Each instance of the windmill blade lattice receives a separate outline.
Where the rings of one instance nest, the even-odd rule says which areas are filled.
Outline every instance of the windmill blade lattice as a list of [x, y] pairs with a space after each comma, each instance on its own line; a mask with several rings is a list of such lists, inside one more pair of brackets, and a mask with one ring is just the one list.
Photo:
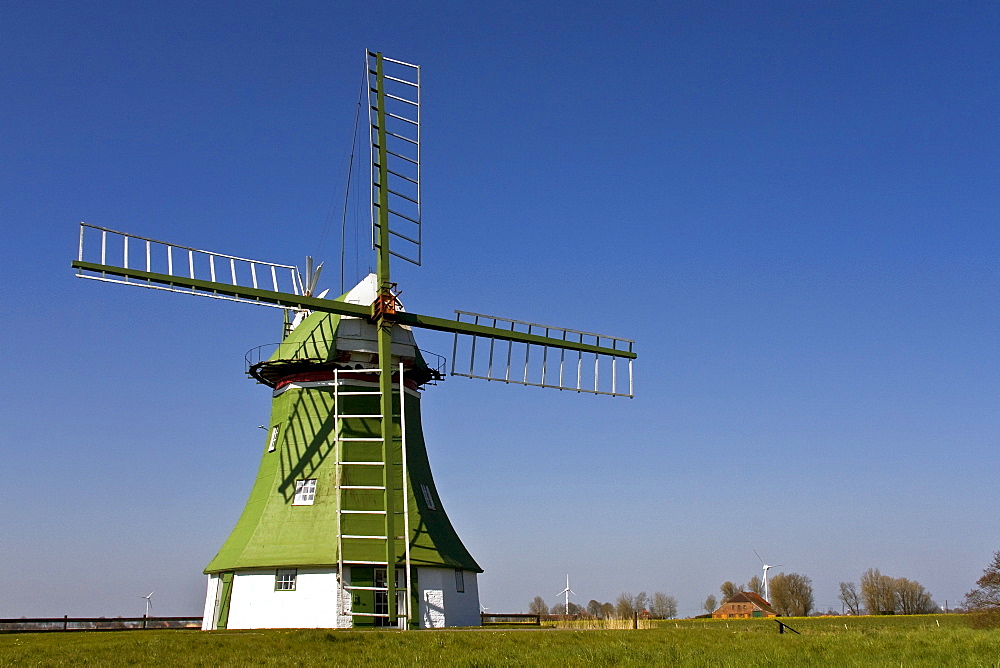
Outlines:
[[[456, 332], [454, 337], [451, 375], [522, 385], [551, 388], [585, 393], [633, 397], [632, 340], [616, 337], [463, 311], [456, 311], [457, 320], [476, 325], [484, 325], [513, 334], [517, 332], [540, 338], [538, 343]], [[592, 346], [594, 351], [556, 347], [552, 342], [572, 342]]]
[[[284, 305], [256, 299], [240, 288], [301, 295], [304, 291], [301, 274], [295, 266], [250, 259], [168, 243], [92, 225], [80, 223], [78, 259], [72, 264], [82, 278], [275, 307]], [[226, 285], [235, 289], [226, 291]]]
[[380, 248], [380, 227], [383, 223], [388, 227], [389, 254], [417, 265], [421, 265], [421, 191], [420, 66], [384, 57], [380, 54], [366, 52], [371, 160], [371, 189], [373, 248]]

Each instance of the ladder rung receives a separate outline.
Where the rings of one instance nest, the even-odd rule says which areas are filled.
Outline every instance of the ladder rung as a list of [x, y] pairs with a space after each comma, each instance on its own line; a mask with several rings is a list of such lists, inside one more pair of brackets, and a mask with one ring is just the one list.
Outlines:
[[353, 612], [347, 613], [352, 616], [373, 617], [377, 617], [388, 618], [388, 614], [374, 613], [369, 613]]
[[341, 437], [337, 440], [343, 441], [356, 442], [381, 442], [383, 439], [380, 437]]
[[380, 514], [385, 515], [387, 511], [381, 510], [353, 510], [341, 509], [339, 512], [343, 514]]
[[[383, 490], [386, 488], [383, 486], [355, 485], [341, 485], [339, 489], [358, 489], [379, 490]], [[393, 488], [396, 490], [401, 488]]]
[[385, 464], [380, 461], [344, 461], [339, 463], [344, 466], [348, 465], [371, 466], [382, 466]]
[[380, 414], [344, 414], [342, 413], [337, 415], [338, 418], [380, 418], [383, 416]]
[[337, 391], [338, 396], [348, 396], [371, 395], [381, 395], [381, 391]]
[[387, 536], [365, 535], [351, 535], [343, 534], [341, 538], [348, 539], [368, 539], [387, 540]]

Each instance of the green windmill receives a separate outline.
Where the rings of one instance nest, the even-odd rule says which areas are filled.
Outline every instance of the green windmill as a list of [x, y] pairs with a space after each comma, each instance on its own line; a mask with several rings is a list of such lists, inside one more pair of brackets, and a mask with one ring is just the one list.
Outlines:
[[336, 300], [315, 294], [321, 270], [308, 258], [304, 269], [181, 246], [81, 223], [78, 259], [72, 263], [80, 277], [286, 309], [283, 341], [247, 354], [247, 374], [273, 390], [272, 410], [257, 476], [241, 518], [205, 572], [209, 576], [203, 629], [238, 628], [397, 626], [403, 628], [478, 625], [479, 619], [477, 576], [482, 570], [461, 542], [442, 507], [433, 480], [422, 433], [420, 405], [422, 392], [449, 373], [441, 359], [419, 350], [413, 335], [415, 327], [454, 334], [450, 375], [616, 396], [632, 396], [633, 343], [626, 339], [461, 311], [452, 320], [404, 311], [390, 273], [390, 256], [421, 264], [420, 67], [366, 51], [371, 157], [372, 240], [378, 270]]

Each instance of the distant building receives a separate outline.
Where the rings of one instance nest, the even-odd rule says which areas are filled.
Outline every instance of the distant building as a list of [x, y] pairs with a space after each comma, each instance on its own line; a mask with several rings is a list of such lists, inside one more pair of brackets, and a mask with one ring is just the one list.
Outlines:
[[725, 602], [711, 614], [712, 618], [720, 619], [761, 617], [776, 617], [777, 613], [764, 598], [753, 592], [740, 592]]

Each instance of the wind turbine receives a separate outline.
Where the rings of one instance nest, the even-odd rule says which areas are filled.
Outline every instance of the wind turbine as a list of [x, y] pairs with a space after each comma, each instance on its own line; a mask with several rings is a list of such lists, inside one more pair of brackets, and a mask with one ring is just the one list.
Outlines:
[[570, 588], [569, 576], [567, 573], [566, 580], [566, 588], [557, 594], [557, 596], [561, 595], [565, 595], [564, 614], [568, 616], [569, 614], [569, 594], [572, 593], [575, 595], [577, 593]]
[[144, 596], [140, 596], [139, 598], [145, 599], [146, 602], [145, 617], [148, 617], [151, 609], [151, 598], [155, 590], [149, 593], [148, 595]]
[[753, 550], [758, 559], [761, 563], [763, 568], [763, 576], [764, 598], [770, 604], [768, 584], [767, 573], [770, 568], [783, 565], [784, 564], [770, 565], [766, 564], [757, 552]]

